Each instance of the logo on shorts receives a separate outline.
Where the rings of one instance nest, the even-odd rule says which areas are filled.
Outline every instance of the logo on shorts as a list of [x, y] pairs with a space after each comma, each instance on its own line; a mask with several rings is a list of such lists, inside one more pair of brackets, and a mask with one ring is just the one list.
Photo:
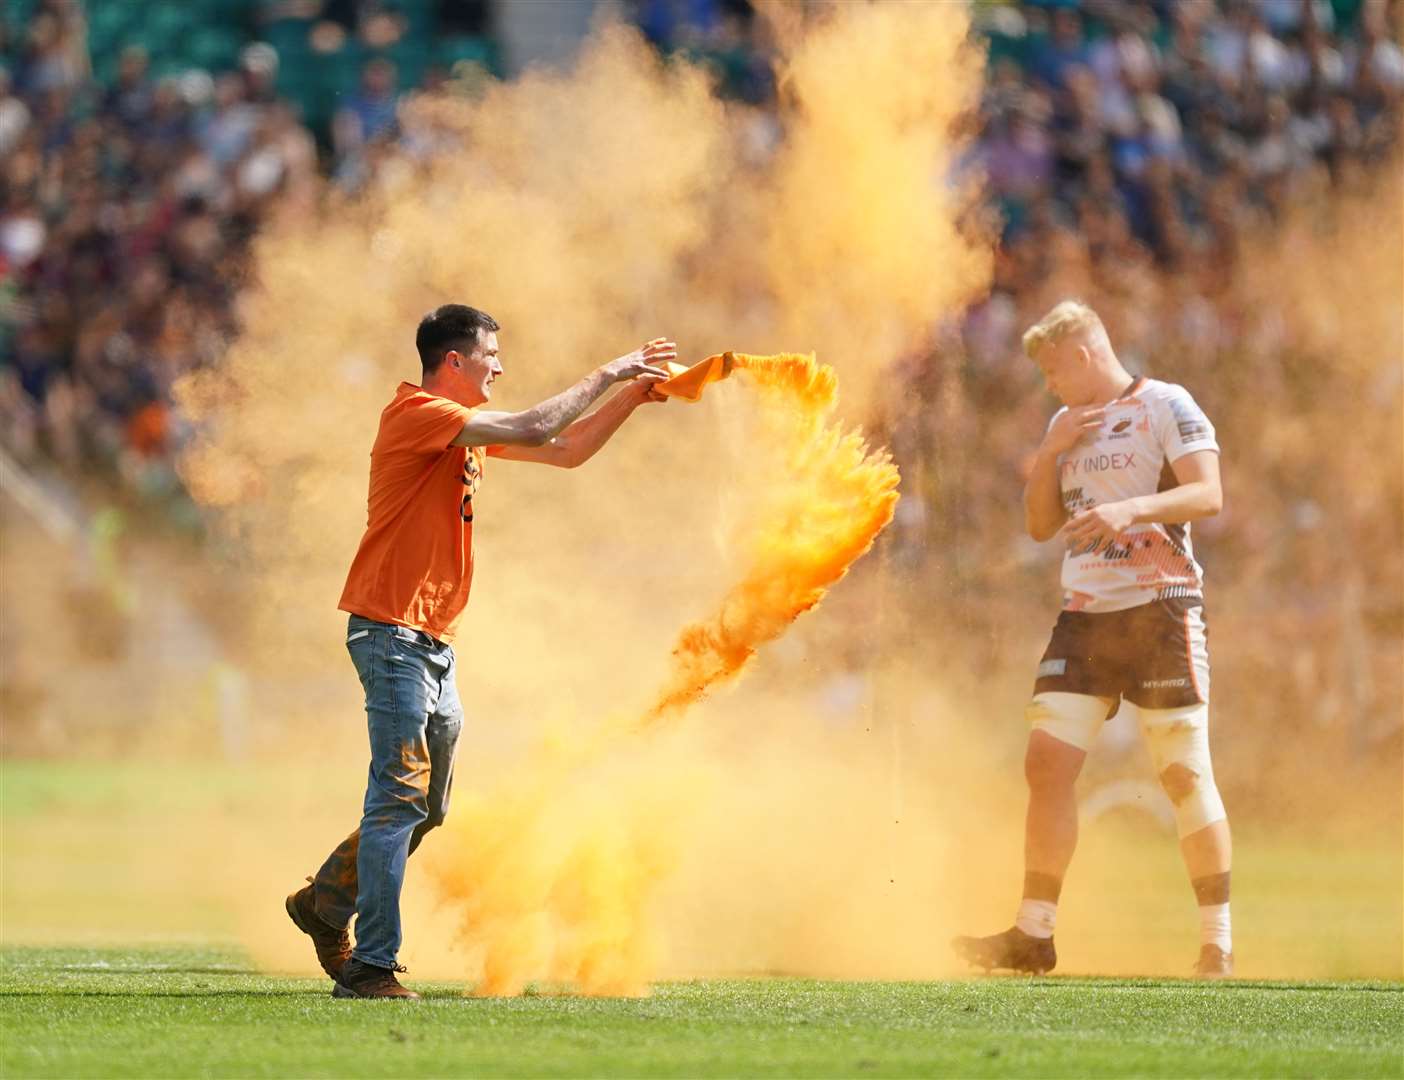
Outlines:
[[1179, 677], [1181, 678], [1169, 679], [1147, 680], [1140, 683], [1141, 689], [1155, 689], [1184, 687], [1188, 685], [1189, 681], [1187, 677]]
[[1052, 659], [1041, 662], [1037, 670], [1037, 677], [1061, 676], [1065, 674], [1067, 661], [1064, 659]]

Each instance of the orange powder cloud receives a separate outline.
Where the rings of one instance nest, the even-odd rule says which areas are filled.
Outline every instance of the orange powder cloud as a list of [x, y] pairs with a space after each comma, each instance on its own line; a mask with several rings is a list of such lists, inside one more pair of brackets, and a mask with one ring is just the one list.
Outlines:
[[[640, 734], [639, 725], [606, 722], [594, 731], [544, 743], [511, 775], [456, 816], [433, 870], [442, 894], [460, 915], [459, 929], [472, 961], [477, 994], [515, 994], [534, 979], [562, 982], [588, 994], [642, 993], [656, 959], [647, 908], [658, 884], [676, 864], [686, 816], [700, 803], [693, 789], [698, 780], [683, 758]], [[762, 646], [782, 635], [799, 615], [815, 607], [893, 518], [899, 474], [886, 452], [871, 452], [859, 431], [846, 431], [830, 420], [837, 401], [837, 376], [812, 356], [727, 354], [759, 399], [761, 439], [780, 466], [735, 542], [746, 552], [745, 570], [711, 615], [686, 627], [678, 638], [665, 686], [642, 720], [649, 733], [680, 725], [687, 708], [714, 687], [737, 677]]]

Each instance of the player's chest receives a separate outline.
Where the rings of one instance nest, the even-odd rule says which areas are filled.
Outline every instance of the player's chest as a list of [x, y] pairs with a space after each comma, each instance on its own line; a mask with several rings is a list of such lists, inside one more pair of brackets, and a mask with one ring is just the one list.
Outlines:
[[1086, 438], [1060, 459], [1060, 479], [1064, 488], [1102, 483], [1119, 489], [1147, 482], [1154, 484], [1159, 475], [1163, 454], [1150, 429], [1149, 417], [1143, 405], [1138, 402], [1129, 405], [1112, 407], [1097, 433]]

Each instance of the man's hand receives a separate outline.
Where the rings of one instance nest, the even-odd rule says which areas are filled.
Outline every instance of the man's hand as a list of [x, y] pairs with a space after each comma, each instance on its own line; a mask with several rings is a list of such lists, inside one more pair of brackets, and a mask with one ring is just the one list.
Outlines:
[[617, 395], [628, 402], [631, 409], [645, 403], [654, 402], [666, 402], [670, 399], [665, 395], [656, 391], [655, 386], [666, 380], [654, 375], [641, 375], [629, 382]]
[[674, 342], [662, 338], [652, 340], [637, 350], [604, 365], [600, 370], [613, 382], [627, 381], [643, 376], [656, 376], [655, 381], [663, 381], [670, 377], [670, 373], [663, 365], [676, 360], [677, 348]]
[[1071, 548], [1096, 551], [1115, 540], [1137, 520], [1138, 512], [1133, 500], [1122, 500], [1093, 507], [1080, 511], [1071, 517], [1061, 528], [1058, 534]]
[[1041, 449], [1050, 454], [1059, 455], [1071, 450], [1084, 436], [1096, 430], [1102, 423], [1106, 410], [1106, 405], [1082, 405], [1068, 408], [1051, 426], [1044, 438]]

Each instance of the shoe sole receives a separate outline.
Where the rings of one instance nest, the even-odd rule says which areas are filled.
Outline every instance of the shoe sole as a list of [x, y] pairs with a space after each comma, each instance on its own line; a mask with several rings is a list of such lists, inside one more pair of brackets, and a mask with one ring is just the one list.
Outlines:
[[420, 995], [389, 995], [373, 998], [360, 994], [339, 982], [335, 982], [331, 996], [337, 999], [378, 1000], [392, 1000], [413, 1001], [420, 1000]]
[[978, 963], [967, 961], [971, 966], [980, 968], [983, 974], [988, 975], [995, 972], [1006, 971], [1012, 974], [1022, 975], [1043, 976], [1049, 974], [1054, 968], [1024, 968], [988, 966]]

